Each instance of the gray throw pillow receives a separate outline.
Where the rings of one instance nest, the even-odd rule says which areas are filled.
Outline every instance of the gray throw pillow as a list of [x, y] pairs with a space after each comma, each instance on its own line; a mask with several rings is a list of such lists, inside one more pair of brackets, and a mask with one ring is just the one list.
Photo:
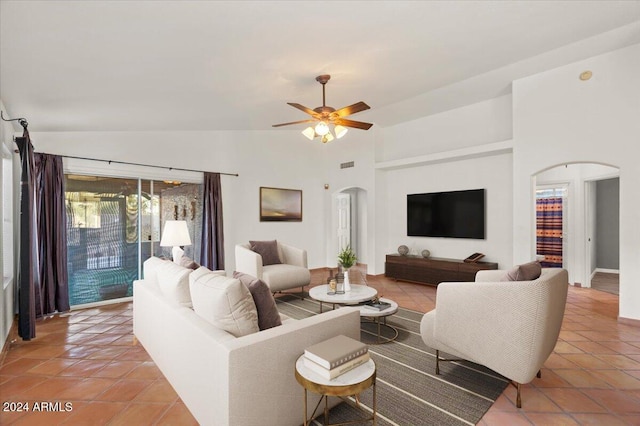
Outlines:
[[535, 261], [520, 265], [519, 265], [507, 271], [506, 278], [505, 276], [506, 281], [529, 281], [534, 280], [540, 277], [541, 273], [541, 265], [538, 261]]
[[278, 252], [277, 240], [272, 240], [270, 241], [250, 241], [250, 249], [255, 252], [261, 255], [264, 266], [275, 264], [282, 264]]
[[260, 330], [265, 330], [282, 324], [280, 315], [274, 298], [267, 284], [260, 280], [250, 275], [235, 271], [233, 276], [245, 285], [249, 290], [254, 300], [256, 306], [258, 317], [258, 326]]
[[201, 266], [192, 259], [186, 256], [182, 256], [179, 261], [179, 265], [189, 269], [195, 270], [199, 268]]

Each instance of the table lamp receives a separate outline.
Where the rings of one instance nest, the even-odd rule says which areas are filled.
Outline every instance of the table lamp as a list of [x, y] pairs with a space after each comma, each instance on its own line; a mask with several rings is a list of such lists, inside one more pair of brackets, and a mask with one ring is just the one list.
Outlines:
[[160, 243], [160, 246], [165, 247], [172, 246], [172, 255], [174, 263], [179, 263], [184, 253], [182, 247], [188, 245], [192, 245], [186, 221], [182, 220], [166, 220]]

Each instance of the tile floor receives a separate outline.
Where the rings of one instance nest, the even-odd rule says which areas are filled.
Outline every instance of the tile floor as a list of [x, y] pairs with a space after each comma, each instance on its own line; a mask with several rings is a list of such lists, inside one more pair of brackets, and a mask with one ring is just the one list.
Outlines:
[[[141, 346], [132, 344], [132, 307], [129, 302], [114, 305], [77, 311], [44, 320], [37, 324], [37, 338], [30, 342], [21, 342], [13, 333], [0, 358], [0, 401], [4, 406], [6, 402], [30, 402], [30, 412], [0, 411], [0, 425], [100, 425], [188, 425], [197, 423]], [[515, 407], [515, 388], [509, 386], [481, 421], [481, 425], [640, 425], [640, 326], [617, 322], [618, 296], [603, 292], [571, 287], [562, 332], [555, 350], [543, 368], [541, 378], [524, 387], [522, 410]], [[377, 288], [381, 294], [395, 300], [403, 307], [426, 312], [435, 306], [436, 287], [391, 281], [381, 276], [369, 277], [368, 284]], [[326, 276], [326, 271], [314, 271], [312, 282], [321, 282]], [[51, 407], [41, 402], [61, 402], [61, 406]], [[34, 411], [36, 401], [40, 410]], [[63, 406], [68, 401], [72, 407]]]

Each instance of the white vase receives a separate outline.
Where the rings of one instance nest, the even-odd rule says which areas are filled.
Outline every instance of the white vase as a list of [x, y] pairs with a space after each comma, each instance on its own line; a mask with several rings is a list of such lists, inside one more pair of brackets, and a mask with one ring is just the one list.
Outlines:
[[351, 291], [351, 288], [349, 278], [349, 273], [348, 269], [346, 269], [343, 271], [344, 277], [344, 291], [347, 292]]

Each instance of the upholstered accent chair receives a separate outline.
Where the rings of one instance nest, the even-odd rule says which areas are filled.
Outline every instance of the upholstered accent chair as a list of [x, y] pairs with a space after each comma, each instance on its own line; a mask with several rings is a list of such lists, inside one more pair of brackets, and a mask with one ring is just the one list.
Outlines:
[[[568, 288], [568, 275], [566, 270], [557, 268], [543, 268], [539, 278], [528, 281], [507, 281], [507, 271], [491, 270], [477, 272], [476, 282], [461, 282], [439, 283], [437, 290], [436, 308], [423, 316], [420, 329], [422, 338], [426, 345], [436, 350], [436, 374], [440, 374], [440, 361], [451, 361], [450, 357], [470, 361], [485, 366], [509, 379], [517, 389], [516, 406], [521, 407], [521, 385], [531, 382], [536, 376], [540, 377], [541, 368], [555, 347], [563, 320]], [[447, 358], [441, 358], [442, 352], [447, 353]]]
[[[236, 267], [236, 271], [244, 273], [260, 279], [267, 284], [273, 293], [295, 288], [300, 287], [304, 295], [304, 287], [309, 285], [311, 277], [307, 261], [307, 252], [305, 249], [297, 248], [279, 241], [274, 241], [276, 245], [277, 249], [276, 255], [264, 253], [264, 260], [262, 255], [251, 249], [252, 243], [239, 244], [235, 246]], [[266, 256], [272, 258], [267, 262], [265, 262]]]

